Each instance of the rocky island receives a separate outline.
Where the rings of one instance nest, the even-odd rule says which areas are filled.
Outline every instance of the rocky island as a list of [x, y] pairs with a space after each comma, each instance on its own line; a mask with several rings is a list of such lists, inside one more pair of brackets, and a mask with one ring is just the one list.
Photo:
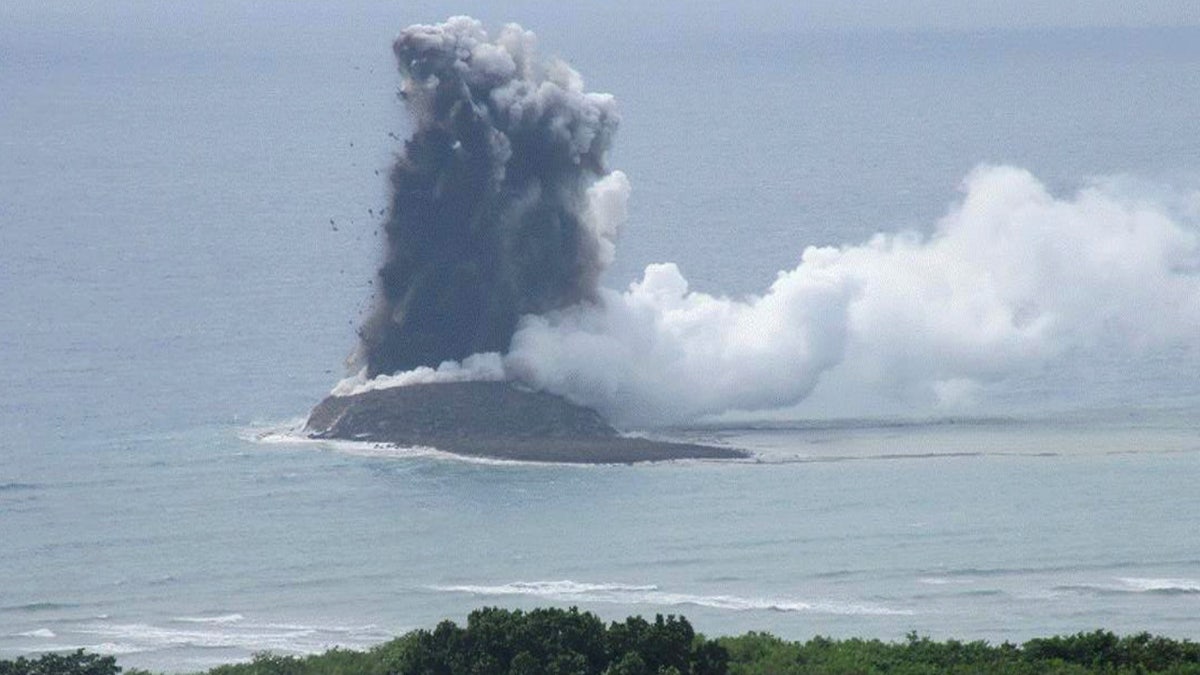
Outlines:
[[[391, 201], [382, 224], [384, 249], [371, 311], [359, 329], [353, 369], [370, 378], [465, 361], [474, 355], [507, 353], [522, 318], [600, 302], [600, 278], [612, 260], [615, 240], [625, 218], [628, 182], [623, 173], [608, 169], [606, 159], [620, 119], [612, 96], [584, 91], [581, 77], [561, 61], [536, 57], [531, 35], [512, 25], [493, 41], [473, 18], [456, 17], [443, 24], [411, 26], [392, 45], [402, 77], [400, 97], [410, 114], [411, 132], [390, 172]], [[623, 436], [595, 411], [512, 382], [474, 381], [414, 384], [325, 398], [313, 411], [306, 425], [309, 436], [405, 446], [427, 446], [462, 455], [541, 462], [622, 463], [684, 459], [736, 459], [750, 456], [737, 449]]]
[[394, 387], [366, 391], [346, 396], [329, 396], [313, 409], [305, 426], [310, 437], [390, 444], [400, 446], [425, 446], [460, 455], [522, 461], [574, 463], [626, 463], [692, 459], [744, 459], [751, 455], [739, 449], [623, 436], [592, 409], [576, 405], [557, 395], [530, 390], [510, 382], [452, 382]]

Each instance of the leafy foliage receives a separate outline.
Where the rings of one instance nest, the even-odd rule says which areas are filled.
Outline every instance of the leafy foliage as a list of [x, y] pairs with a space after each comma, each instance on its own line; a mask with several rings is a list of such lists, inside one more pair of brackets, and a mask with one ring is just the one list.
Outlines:
[[727, 657], [719, 646], [697, 635], [685, 618], [658, 615], [652, 624], [638, 616], [606, 627], [597, 616], [576, 610], [538, 609], [527, 612], [488, 608], [472, 612], [464, 629], [447, 620], [432, 631], [418, 631], [413, 634], [413, 648], [404, 654], [395, 672], [405, 675], [455, 675], [462, 673], [528, 675], [658, 675], [667, 673], [681, 675], [715, 675], [726, 672]]
[[[1106, 630], [1030, 640], [1023, 645], [933, 640], [912, 633], [902, 642], [888, 643], [878, 640], [813, 638], [805, 642], [790, 642], [762, 632], [711, 640], [697, 634], [684, 617], [658, 615], [652, 622], [637, 616], [607, 625], [592, 613], [558, 609], [512, 610], [485, 607], [470, 614], [465, 628], [446, 620], [431, 630], [417, 630], [364, 652], [336, 649], [306, 658], [259, 653], [248, 663], [220, 666], [207, 675], [796, 675], [837, 674], [940, 675], [995, 674], [1038, 675], [1134, 674], [1200, 675], [1200, 644], [1143, 634], [1121, 637]], [[0, 675], [116, 675], [122, 671], [112, 658], [78, 652], [0, 662]]]
[[21, 657], [11, 661], [0, 661], [0, 675], [116, 675], [122, 671], [117, 665], [114, 657], [89, 654], [80, 649], [74, 652], [65, 654], [55, 653], [46, 653], [35, 659]]
[[431, 630], [417, 630], [364, 652], [337, 650], [303, 658], [258, 653], [250, 663], [224, 666], [211, 670], [209, 675], [616, 675], [722, 675], [728, 672], [728, 655], [720, 645], [696, 634], [688, 621], [681, 617], [658, 615], [652, 623], [638, 616], [606, 626], [596, 615], [573, 609], [538, 609], [527, 611], [485, 608], [470, 613], [465, 628], [446, 620]]
[[1169, 673], [1173, 675], [1200, 675], [1200, 644], [1141, 634], [1128, 637], [1118, 637], [1111, 632], [1096, 631], [1069, 636], [1035, 639], [1020, 646], [1005, 642], [995, 647], [981, 641], [965, 643], [954, 640], [939, 643], [912, 633], [903, 643], [885, 643], [878, 640], [851, 639], [837, 641], [818, 636], [804, 643], [785, 641], [767, 634], [754, 633], [717, 640], [730, 653], [730, 675], [800, 675], [834, 673], [909, 675], [949, 675], [987, 673], [1029, 675], [1051, 673], [1056, 675]]

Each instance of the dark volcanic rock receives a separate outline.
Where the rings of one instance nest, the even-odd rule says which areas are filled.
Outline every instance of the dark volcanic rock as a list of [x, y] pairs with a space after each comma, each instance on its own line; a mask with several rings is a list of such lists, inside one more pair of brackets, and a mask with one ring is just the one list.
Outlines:
[[430, 447], [457, 454], [515, 460], [581, 463], [624, 463], [694, 458], [730, 459], [748, 457], [746, 453], [734, 449], [621, 436], [598, 413], [551, 394], [527, 390], [506, 382], [465, 382], [405, 386], [375, 390], [349, 396], [329, 396], [312, 411], [306, 426], [311, 437]]

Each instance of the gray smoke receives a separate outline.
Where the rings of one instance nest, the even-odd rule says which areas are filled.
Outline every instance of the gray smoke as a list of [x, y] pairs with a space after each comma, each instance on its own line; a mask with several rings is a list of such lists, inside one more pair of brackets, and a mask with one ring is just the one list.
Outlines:
[[613, 219], [595, 211], [614, 198], [596, 194], [597, 184], [617, 193], [615, 210], [623, 214], [624, 176], [606, 170], [604, 160], [619, 122], [612, 96], [584, 92], [581, 77], [560, 60], [539, 60], [534, 53], [534, 34], [509, 24], [491, 41], [477, 20], [457, 16], [440, 25], [416, 25], [403, 30], [393, 47], [404, 80], [401, 92], [414, 129], [391, 173], [392, 200], [386, 229], [386, 250], [373, 311], [360, 330], [360, 359], [369, 377], [460, 360], [479, 352], [506, 352], [520, 316], [543, 313], [595, 299], [599, 275], [611, 257]]
[[491, 43], [475, 21], [458, 17], [442, 25], [410, 27], [395, 44], [416, 129], [392, 175], [395, 192], [380, 302], [363, 330], [364, 371], [338, 384], [335, 393], [440, 381], [515, 379], [595, 409], [619, 425], [654, 425], [737, 411], [761, 411], [824, 401], [838, 414], [877, 414], [877, 403], [908, 401], [950, 411], [969, 410], [1013, 382], [1015, 397], [1025, 396], [1022, 385], [1063, 364], [1104, 371], [1140, 399], [1169, 373], [1190, 392], [1200, 353], [1200, 193], [1189, 191], [1166, 201], [1102, 180], [1071, 194], [1055, 195], [1025, 169], [981, 165], [964, 180], [962, 198], [927, 232], [881, 233], [863, 242], [821, 247], [796, 244], [797, 262], [760, 294], [735, 299], [695, 291], [674, 263], [654, 264], [623, 291], [599, 288], [596, 279], [610, 261], [630, 187], [621, 172], [606, 173], [602, 161], [617, 124], [611, 97], [583, 93], [579, 76], [561, 63], [534, 60], [531, 34], [510, 25]]

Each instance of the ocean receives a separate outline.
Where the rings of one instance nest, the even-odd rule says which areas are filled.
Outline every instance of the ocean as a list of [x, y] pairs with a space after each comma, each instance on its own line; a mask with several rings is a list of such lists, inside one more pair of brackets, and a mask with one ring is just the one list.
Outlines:
[[[301, 440], [294, 433], [305, 414], [347, 373], [344, 363], [371, 303], [388, 169], [407, 132], [390, 42], [406, 24], [443, 18], [371, 3], [350, 10], [306, 6], [123, 6], [74, 14], [52, 10], [0, 9], [0, 306], [0, 658], [78, 647], [118, 656], [122, 665], [188, 672], [269, 650], [288, 654], [367, 645], [483, 607], [579, 606], [613, 620], [633, 614], [683, 613], [706, 635], [762, 630], [793, 640], [815, 635], [1010, 640], [1104, 628], [1200, 640], [1200, 492], [1200, 334], [1195, 323], [1200, 172], [1200, 28], [820, 32], [797, 26], [655, 29], [555, 23], [550, 16], [484, 16], [489, 26], [516, 19], [538, 34], [541, 51], [568, 59], [592, 90], [613, 93], [623, 119], [609, 163], [631, 181], [628, 220], [603, 284], [621, 292], [651, 263], [673, 261], [695, 291], [750, 303], [814, 245], [862, 257], [880, 231], [927, 251], [991, 167], [1012, 167], [1051, 195], [1047, 213], [1111, 213], [1116, 205], [1169, 218], [1141, 220], [1103, 266], [1057, 263], [1037, 292], [1069, 318], [1044, 342], [925, 340], [932, 323], [901, 331], [909, 315], [878, 310], [862, 324], [896, 340], [851, 339], [839, 364], [821, 373], [811, 393], [768, 406], [632, 426], [634, 432], [733, 445], [757, 452], [757, 460], [626, 466], [561, 466], [461, 460], [435, 451]], [[999, 236], [972, 249], [987, 272], [1048, 268]], [[1169, 265], [1124, 267], [1162, 252]], [[1029, 232], [1071, 233], [1033, 219]], [[1082, 289], [1059, 297], [1057, 283]]]

